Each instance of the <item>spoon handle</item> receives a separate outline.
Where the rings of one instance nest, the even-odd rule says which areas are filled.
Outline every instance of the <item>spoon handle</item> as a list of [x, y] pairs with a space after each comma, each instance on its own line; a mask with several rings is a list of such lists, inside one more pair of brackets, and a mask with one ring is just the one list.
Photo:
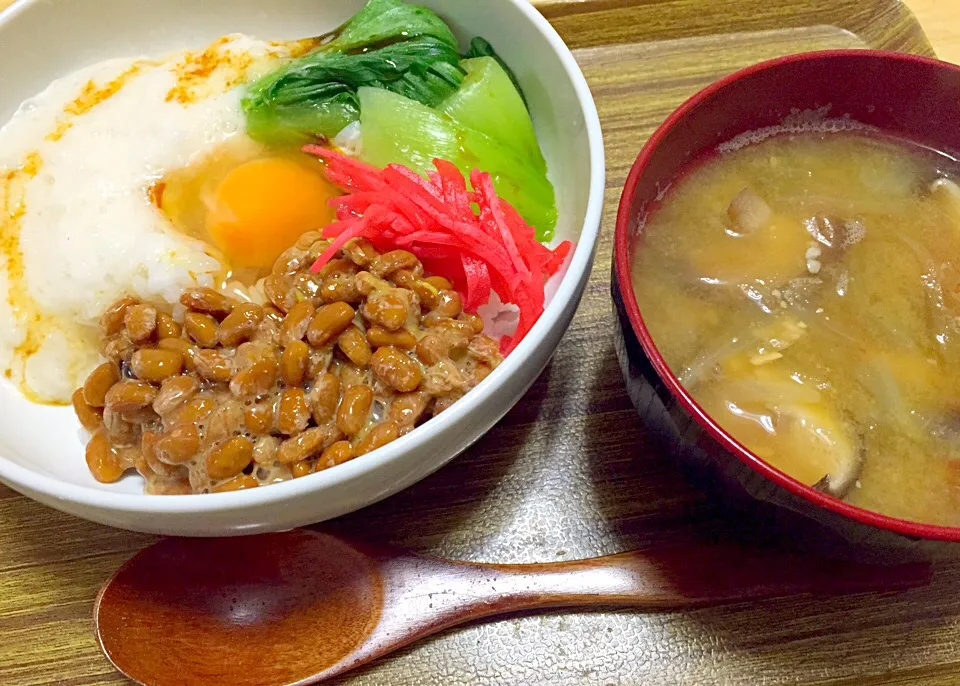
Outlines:
[[505, 606], [494, 612], [555, 606], [619, 605], [654, 610], [678, 609], [723, 603], [808, 594], [832, 594], [898, 590], [928, 583], [932, 575], [930, 565], [922, 563], [892, 566], [879, 566], [721, 544], [693, 546], [630, 552], [587, 560], [560, 563], [525, 565], [484, 565], [496, 574], [497, 592]]
[[882, 567], [730, 545], [700, 545], [631, 552], [597, 558], [567, 562], [518, 565], [482, 564], [445, 561], [398, 550], [366, 550], [371, 559], [376, 559], [384, 590], [383, 610], [376, 627], [356, 651], [320, 675], [324, 678], [334, 676], [438, 631], [473, 620], [516, 611], [561, 607], [621, 606], [657, 611], [805, 594], [827, 594], [898, 590], [928, 583], [933, 573], [927, 563]]
[[385, 633], [370, 643], [377, 644], [386, 636], [405, 636], [403, 643], [459, 623], [509, 612], [556, 607], [621, 606], [653, 611], [669, 610], [807, 594], [832, 594], [898, 590], [928, 583], [933, 571], [926, 563], [891, 566], [878, 566], [723, 544], [700, 544], [691, 546], [627, 552], [610, 556], [567, 562], [513, 565], [450, 562], [399, 551], [381, 559], [380, 566], [388, 599], [377, 630]]

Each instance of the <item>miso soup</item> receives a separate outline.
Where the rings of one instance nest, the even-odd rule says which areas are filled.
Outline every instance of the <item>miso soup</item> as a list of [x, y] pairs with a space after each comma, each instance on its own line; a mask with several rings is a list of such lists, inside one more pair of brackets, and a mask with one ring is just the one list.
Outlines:
[[646, 220], [633, 257], [633, 281], [643, 318], [668, 365], [705, 411], [748, 449], [794, 478], [863, 508], [924, 523], [960, 525], [960, 185], [960, 167], [952, 157], [862, 131], [782, 134], [726, 151], [703, 162], [678, 179]]

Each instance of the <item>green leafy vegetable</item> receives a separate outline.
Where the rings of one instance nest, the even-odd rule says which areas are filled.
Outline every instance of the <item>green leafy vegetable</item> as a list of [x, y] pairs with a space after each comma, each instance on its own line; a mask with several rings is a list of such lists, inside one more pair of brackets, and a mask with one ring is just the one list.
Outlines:
[[465, 74], [461, 68], [457, 41], [445, 22], [430, 10], [398, 0], [372, 0], [320, 48], [277, 69], [250, 85], [242, 103], [250, 135], [263, 142], [295, 144], [336, 135], [343, 127], [359, 118], [358, 88], [368, 86], [386, 89], [433, 107], [457, 90]]
[[475, 168], [489, 172], [498, 194], [513, 205], [526, 221], [536, 228], [538, 240], [548, 240], [552, 237], [557, 217], [554, 190], [546, 174], [546, 164], [540, 151], [529, 115], [506, 74], [492, 58], [478, 58], [464, 62], [469, 74], [460, 90], [435, 110], [394, 93], [366, 88], [360, 90], [363, 159], [376, 166], [398, 163], [422, 173], [433, 169], [432, 160], [436, 158], [452, 161], [466, 176]]
[[361, 110], [361, 130], [364, 160], [374, 166], [382, 168], [392, 163], [401, 163], [419, 172], [433, 168], [433, 158], [455, 161], [460, 152], [456, 129], [450, 119], [415, 101], [385, 90], [374, 88], [360, 88], [359, 95]]
[[486, 40], [475, 37], [465, 59], [461, 61], [457, 40], [442, 19], [428, 9], [397, 0], [372, 0], [318, 49], [279, 68], [249, 86], [242, 103], [250, 136], [270, 144], [298, 144], [335, 136], [347, 125], [360, 119], [365, 160], [382, 167], [395, 161], [423, 173], [432, 169], [434, 157], [451, 161], [468, 177], [475, 167], [490, 173], [497, 193], [512, 204], [536, 230], [541, 241], [551, 238], [557, 215], [554, 192], [517, 79]]
[[553, 186], [547, 177], [545, 166], [536, 165], [531, 159], [506, 145], [502, 141], [465, 127], [458, 127], [458, 134], [461, 138], [461, 156], [454, 162], [462, 171], [477, 168], [490, 174], [498, 195], [507, 200], [537, 231], [538, 240], [545, 241], [552, 239], [557, 217]]
[[359, 118], [359, 101], [356, 94], [358, 88], [368, 86], [386, 89], [431, 106], [438, 104], [455, 91], [464, 78], [456, 48], [432, 36], [422, 36], [361, 53], [316, 52], [293, 61], [250, 85], [242, 103], [251, 137], [266, 142], [302, 142], [322, 136], [333, 137], [346, 125]]
[[477, 36], [471, 42], [468, 52], [464, 55], [464, 59], [469, 59], [483, 57], [491, 57], [496, 60], [508, 77], [523, 100], [526, 107], [526, 98], [522, 89], [513, 71], [506, 63], [496, 52], [493, 47], [488, 41], [481, 37]]
[[365, 7], [349, 21], [335, 34], [335, 38], [321, 47], [322, 51], [350, 52], [376, 45], [380, 45], [425, 36], [432, 36], [454, 48], [458, 46], [456, 38], [443, 20], [431, 11], [423, 7], [408, 4], [400, 0], [370, 0]]
[[531, 119], [517, 89], [512, 84], [508, 75], [494, 58], [483, 57], [465, 60], [460, 65], [468, 73], [458, 90], [436, 108], [464, 126], [482, 133], [527, 158], [533, 167], [545, 173], [546, 167]]

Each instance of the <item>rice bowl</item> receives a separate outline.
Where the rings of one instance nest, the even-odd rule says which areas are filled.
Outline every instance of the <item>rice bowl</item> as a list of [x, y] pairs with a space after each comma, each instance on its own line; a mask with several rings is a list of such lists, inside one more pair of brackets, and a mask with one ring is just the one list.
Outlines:
[[[361, 458], [305, 480], [273, 486], [274, 495], [250, 492], [209, 496], [210, 505], [176, 505], [177, 497], [145, 505], [134, 484], [121, 483], [106, 487], [96, 485], [80, 468], [64, 467], [41, 456], [76, 450], [76, 426], [37, 440], [14, 426], [67, 423], [65, 410], [30, 406], [7, 384], [2, 389], [4, 405], [14, 411], [5, 413], [0, 430], [4, 459], [0, 464], [0, 475], [14, 487], [73, 512], [119, 526], [166, 533], [209, 534], [275, 529], [335, 516], [385, 496], [428, 474], [472, 442], [514, 402], [545, 364], [573, 312], [589, 268], [596, 233], [602, 180], [602, 159], [595, 113], [584, 83], [569, 54], [555, 62], [554, 50], [564, 49], [544, 21], [530, 9], [504, 1], [502, 10], [518, 20], [517, 29], [536, 50], [537, 72], [531, 71], [524, 58], [504, 56], [517, 65], [518, 76], [530, 98], [532, 112], [561, 200], [558, 237], [578, 237], [578, 244], [554, 299], [526, 339], [476, 389], [442, 415], [370, 456]], [[499, 31], [475, 11], [467, 9], [453, 13], [454, 26], [470, 25], [472, 34], [486, 25], [492, 41]], [[35, 17], [39, 9], [25, 2], [6, 14], [0, 32]], [[544, 71], [572, 82], [570, 88], [549, 94], [537, 85]], [[584, 119], [572, 122], [554, 117], [575, 101], [577, 109], [585, 107]], [[590, 158], [590, 181], [584, 185], [571, 161]], [[211, 21], [204, 41], [235, 29], [224, 22]], [[337, 495], [321, 503], [308, 495], [319, 490]], [[257, 29], [256, 35], [284, 36], [283, 29]], [[414, 461], [414, 454], [429, 444], [431, 458]], [[57, 479], [34, 476], [40, 471], [57, 474]], [[187, 514], [199, 511], [209, 512], [202, 520]], [[342, 19], [339, 14], [317, 33]], [[165, 44], [153, 52], [181, 46]], [[584, 232], [576, 233], [587, 216]], [[248, 30], [242, 20], [236, 30]], [[290, 507], [291, 499], [302, 504]], [[31, 453], [41, 458], [25, 459]], [[165, 512], [162, 518], [150, 512]], [[575, 134], [586, 130], [586, 138]]]

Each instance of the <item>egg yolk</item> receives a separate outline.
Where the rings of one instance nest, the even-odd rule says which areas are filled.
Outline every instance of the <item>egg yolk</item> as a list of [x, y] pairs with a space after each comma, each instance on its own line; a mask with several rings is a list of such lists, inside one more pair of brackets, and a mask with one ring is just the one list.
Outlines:
[[228, 256], [235, 267], [270, 268], [283, 251], [294, 244], [302, 233], [323, 227], [334, 219], [335, 213], [327, 201], [339, 193], [318, 173], [289, 159], [270, 157], [246, 162], [234, 168], [221, 181], [208, 201], [206, 224], [208, 234], [218, 249]]

